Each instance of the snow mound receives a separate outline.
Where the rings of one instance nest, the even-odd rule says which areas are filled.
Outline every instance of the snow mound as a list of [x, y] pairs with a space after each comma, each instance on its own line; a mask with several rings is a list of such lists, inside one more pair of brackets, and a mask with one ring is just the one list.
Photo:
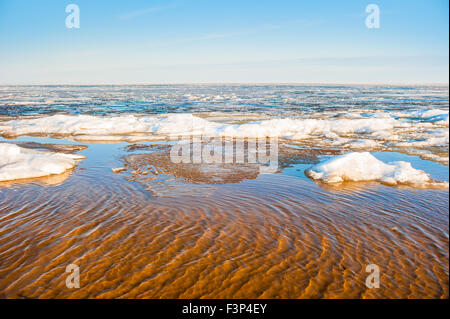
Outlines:
[[328, 160], [313, 167], [306, 171], [306, 175], [315, 180], [320, 180], [326, 183], [340, 183], [346, 181], [351, 181], [355, 182], [364, 181], [377, 181], [385, 184], [392, 185], [406, 184], [411, 186], [428, 188], [429, 187], [433, 188], [437, 187], [448, 188], [448, 182], [437, 182], [432, 180], [428, 174], [423, 171], [415, 169], [411, 166], [411, 163], [402, 161], [385, 163], [377, 159], [371, 154], [367, 152], [351, 152]]
[[168, 137], [173, 136], [193, 135], [235, 137], [248, 137], [252, 138], [261, 137], [301, 137], [301, 139], [310, 134], [326, 133], [345, 134], [353, 133], [360, 134], [371, 133], [384, 130], [391, 130], [397, 126], [409, 126], [393, 119], [340, 119], [336, 120], [314, 119], [274, 119], [235, 125], [227, 124], [222, 124], [204, 119], [190, 114], [169, 114], [164, 117], [127, 115], [112, 117], [99, 117], [87, 115], [72, 116], [68, 115], [56, 115], [33, 119], [19, 119], [0, 123], [0, 134], [10, 137], [38, 134], [54, 134], [80, 136], [124, 136], [136, 134], [150, 134]]
[[22, 148], [14, 144], [0, 143], [0, 181], [8, 181], [20, 179], [43, 177], [56, 174], [60, 174], [76, 166], [78, 160], [84, 159], [84, 156], [78, 155], [49, 152], [44, 152]]

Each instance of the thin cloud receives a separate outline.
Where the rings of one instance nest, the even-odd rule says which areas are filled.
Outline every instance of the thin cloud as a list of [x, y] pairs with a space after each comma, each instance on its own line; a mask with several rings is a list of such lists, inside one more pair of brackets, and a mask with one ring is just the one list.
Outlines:
[[256, 27], [232, 31], [228, 31], [222, 32], [205, 34], [197, 36], [175, 39], [171, 41], [149, 43], [148, 46], [163, 46], [194, 42], [200, 41], [221, 39], [228, 38], [245, 36], [259, 33], [267, 31], [271, 31], [275, 30], [284, 29], [301, 26], [305, 28], [314, 27], [318, 25], [327, 23], [327, 20], [322, 19], [320, 20], [311, 20], [299, 19], [294, 21], [284, 23], [280, 25], [269, 24], [257, 26]]
[[234, 31], [218, 33], [214, 33], [206, 34], [194, 37], [182, 38], [167, 42], [153, 43], [148, 44], [151, 46], [156, 45], [158, 46], [163, 45], [163, 46], [168, 45], [186, 43], [201, 41], [236, 37], [249, 35], [258, 33], [266, 31], [276, 30], [282, 28], [277, 25], [264, 25], [257, 27], [253, 28]]
[[282, 28], [281, 27], [277, 25], [265, 25], [263, 26], [262, 26], [250, 29], [243, 30], [232, 32], [219, 33], [207, 34], [202, 36], [198, 38], [192, 38], [195, 40], [216, 39], [233, 37], [238, 36], [248, 35], [265, 31], [269, 31], [274, 30]]
[[135, 18], [140, 16], [149, 14], [166, 10], [179, 6], [179, 3], [175, 2], [165, 5], [161, 6], [157, 6], [149, 8], [139, 10], [122, 14], [119, 17], [120, 20], [127, 20]]

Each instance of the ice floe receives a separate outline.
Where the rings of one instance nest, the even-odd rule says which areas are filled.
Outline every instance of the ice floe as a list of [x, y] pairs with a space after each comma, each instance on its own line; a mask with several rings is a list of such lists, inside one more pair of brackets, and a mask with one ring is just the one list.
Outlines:
[[73, 116], [69, 115], [56, 115], [32, 119], [22, 119], [0, 122], [0, 133], [6, 136], [14, 136], [40, 134], [79, 135], [100, 136], [137, 134], [142, 133], [166, 136], [185, 135], [222, 136], [235, 137], [271, 137], [294, 136], [299, 135], [303, 137], [308, 134], [331, 133], [341, 134], [356, 133], [360, 134], [391, 130], [395, 127], [409, 127], [408, 123], [401, 122], [391, 118], [339, 119], [305, 119], [291, 118], [275, 119], [239, 124], [224, 124], [211, 121], [189, 114], [171, 114], [164, 116], [136, 116], [132, 115], [111, 117], [101, 117], [86, 115]]
[[311, 168], [305, 172], [307, 176], [315, 180], [320, 180], [326, 183], [341, 183], [347, 181], [355, 182], [366, 181], [377, 181], [385, 184], [394, 185], [404, 184], [413, 186], [426, 188], [431, 187], [437, 187], [448, 188], [448, 182], [443, 182], [433, 181], [428, 174], [423, 171], [413, 168], [409, 162], [400, 161], [387, 163], [381, 161], [371, 154], [367, 152], [353, 152], [335, 157], [325, 161]]
[[23, 148], [13, 144], [5, 143], [0, 143], [0, 181], [10, 181], [14, 180], [41, 177], [57, 174], [61, 174], [77, 165], [78, 160], [84, 159], [84, 157], [80, 155], [39, 151]]
[[350, 113], [337, 117], [331, 114], [322, 114], [320, 118], [287, 117], [281, 118], [272, 118], [268, 117], [258, 120], [252, 119], [251, 113], [240, 117], [215, 114], [210, 118], [205, 115], [186, 113], [151, 115], [140, 114], [111, 116], [76, 115], [54, 115], [35, 118], [19, 118], [7, 121], [0, 121], [0, 135], [9, 138], [26, 135], [65, 137], [82, 142], [106, 142], [113, 143], [122, 141], [131, 142], [172, 139], [189, 136], [240, 138], [250, 138], [273, 137], [326, 147], [337, 147], [358, 150], [380, 149], [413, 153], [418, 150], [426, 150], [439, 156], [448, 154], [448, 110], [428, 110], [424, 111], [387, 113], [379, 112], [368, 114]]

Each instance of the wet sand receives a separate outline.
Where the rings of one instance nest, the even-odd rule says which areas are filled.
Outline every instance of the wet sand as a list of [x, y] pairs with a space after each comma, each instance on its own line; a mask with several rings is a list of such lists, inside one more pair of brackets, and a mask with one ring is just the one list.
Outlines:
[[[196, 174], [192, 168], [173, 171], [165, 160], [160, 146], [154, 154], [144, 147], [131, 148], [125, 143], [107, 145], [91, 144], [79, 153], [87, 157], [78, 167], [62, 176], [0, 184], [0, 297], [7, 298], [449, 298], [449, 241], [448, 190], [416, 189], [409, 187], [391, 187], [375, 183], [350, 183], [334, 186], [314, 182], [305, 177], [304, 170], [311, 166], [320, 154], [300, 153], [276, 174], [260, 174], [251, 168], [228, 168], [216, 174], [216, 183], [207, 183], [208, 169]], [[368, 289], [365, 285], [367, 274], [364, 269], [370, 264], [378, 264], [381, 272], [379, 289]], [[77, 264], [80, 268], [80, 289], [68, 289], [65, 284], [68, 264]], [[448, 179], [448, 167], [408, 156], [417, 165], [424, 165], [435, 176]], [[379, 156], [396, 160], [408, 155], [383, 153]], [[55, 141], [27, 138], [27, 142], [53, 143]], [[117, 174], [111, 169], [126, 165], [128, 170]], [[149, 164], [154, 165], [144, 173]]]

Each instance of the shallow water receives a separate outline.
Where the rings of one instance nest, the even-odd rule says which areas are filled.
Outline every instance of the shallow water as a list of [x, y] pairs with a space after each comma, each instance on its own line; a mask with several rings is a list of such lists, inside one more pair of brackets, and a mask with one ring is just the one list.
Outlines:
[[[88, 148], [79, 152], [87, 157], [77, 168], [63, 176], [4, 184], [0, 186], [0, 295], [9, 298], [448, 298], [449, 241], [448, 232], [448, 190], [432, 190], [385, 186], [377, 183], [348, 183], [338, 186], [316, 183], [306, 178], [303, 171], [316, 161], [310, 157], [284, 168], [281, 173], [246, 176], [235, 183], [227, 182], [209, 184], [202, 181], [179, 182], [164, 175], [149, 181], [144, 174], [134, 178], [127, 172], [116, 174], [110, 169], [122, 166], [130, 154], [149, 154], [149, 149], [128, 150], [127, 143], [112, 144], [86, 144]], [[374, 153], [381, 160], [409, 160], [414, 166], [428, 171], [433, 177], [448, 180], [448, 167], [399, 153]], [[65, 287], [67, 264], [78, 264], [81, 272], [81, 288], [72, 290]], [[380, 289], [367, 289], [365, 267], [370, 264], [379, 265], [381, 273]], [[68, 143], [61, 140], [22, 137], [15, 142], [30, 141]], [[164, 165], [160, 162], [153, 162], [158, 168]]]
[[[374, 182], [348, 182], [332, 185], [314, 181], [305, 176], [305, 170], [325, 159], [352, 151], [368, 151], [383, 162], [405, 161], [426, 172], [436, 181], [448, 181], [448, 86], [400, 86], [204, 85], [154, 85], [150, 86], [0, 86], [0, 143], [16, 143], [25, 148], [82, 154], [86, 157], [73, 169], [61, 174], [34, 179], [0, 182], [0, 297], [7, 298], [449, 298], [449, 189], [427, 189], [408, 186], [389, 186]], [[279, 139], [279, 171], [263, 174], [256, 165], [174, 164], [168, 160], [167, 147], [173, 143], [171, 133], [183, 133], [186, 122], [198, 125], [217, 137], [226, 131], [237, 135], [274, 133]], [[70, 263], [80, 266], [80, 289], [66, 288], [66, 268]], [[376, 264], [380, 269], [380, 289], [366, 288], [366, 266]], [[179, 118], [170, 118], [171, 113], [193, 113]], [[302, 128], [309, 131], [302, 137]]]

